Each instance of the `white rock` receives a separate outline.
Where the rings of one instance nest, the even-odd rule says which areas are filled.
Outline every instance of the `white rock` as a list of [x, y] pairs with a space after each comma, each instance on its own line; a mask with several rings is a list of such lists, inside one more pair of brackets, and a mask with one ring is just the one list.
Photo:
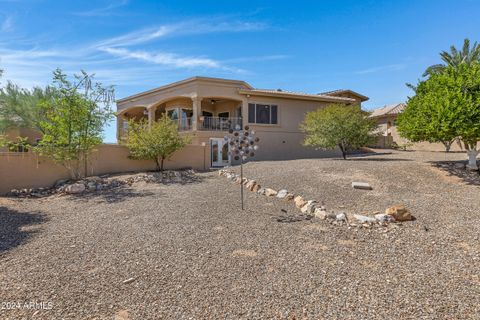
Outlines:
[[361, 189], [368, 190], [372, 190], [372, 188], [368, 183], [364, 182], [352, 182], [352, 187], [355, 189]]
[[395, 222], [395, 220], [393, 216], [385, 214], [377, 214], [373, 217], [375, 217], [375, 219], [381, 222]]
[[263, 195], [265, 194], [266, 190], [265, 188], [260, 188], [257, 192], [258, 194]]
[[278, 198], [285, 198], [287, 196], [288, 192], [286, 189], [283, 189], [279, 190], [276, 196]]
[[346, 217], [345, 213], [340, 213], [336, 215], [335, 218], [338, 221], [346, 221]]
[[377, 221], [377, 219], [370, 217], [362, 215], [357, 214], [353, 214], [353, 217], [361, 223], [373, 223]]
[[75, 194], [82, 193], [86, 189], [84, 184], [82, 183], [77, 183], [66, 186], [66, 187], [64, 191], [67, 193], [71, 194]]

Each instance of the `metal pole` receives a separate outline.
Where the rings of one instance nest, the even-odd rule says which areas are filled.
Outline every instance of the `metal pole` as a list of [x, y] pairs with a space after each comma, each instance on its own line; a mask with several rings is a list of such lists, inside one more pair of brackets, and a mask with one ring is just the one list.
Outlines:
[[240, 182], [241, 186], [241, 205], [243, 211], [244, 209], [244, 204], [243, 187], [243, 160], [241, 160], [241, 184]]

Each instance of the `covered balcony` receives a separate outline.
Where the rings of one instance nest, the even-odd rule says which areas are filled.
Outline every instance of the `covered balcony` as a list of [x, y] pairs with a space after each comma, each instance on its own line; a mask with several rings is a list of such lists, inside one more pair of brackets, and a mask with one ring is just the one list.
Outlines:
[[165, 114], [171, 119], [177, 122], [179, 131], [228, 131], [229, 129], [238, 130], [242, 129], [242, 101], [227, 98], [215, 97], [187, 97], [179, 96], [145, 106], [136, 106], [120, 111], [117, 117], [118, 137], [121, 138], [126, 132], [129, 120], [134, 119], [136, 122], [146, 118], [150, 124], [158, 120]]

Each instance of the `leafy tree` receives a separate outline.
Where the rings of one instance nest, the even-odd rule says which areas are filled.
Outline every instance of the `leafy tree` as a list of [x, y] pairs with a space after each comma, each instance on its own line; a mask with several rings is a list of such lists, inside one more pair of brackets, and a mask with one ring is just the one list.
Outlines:
[[334, 149], [339, 146], [343, 157], [345, 160], [348, 151], [355, 150], [372, 142], [377, 137], [373, 133], [377, 126], [374, 120], [368, 118], [368, 113], [364, 112], [358, 106], [338, 105], [333, 104], [318, 110], [307, 113], [303, 123], [301, 124], [301, 128], [306, 134], [304, 145], [317, 147], [324, 149]]
[[190, 137], [185, 135], [180, 135], [178, 131], [178, 127], [177, 123], [173, 121], [164, 114], [158, 121], [154, 122], [149, 126], [148, 121], [144, 120], [139, 121], [129, 120], [125, 141], [125, 145], [129, 148], [131, 158], [141, 160], [154, 160], [157, 170], [163, 171], [164, 163], [164, 159], [169, 159], [172, 154], [183, 147], [190, 142]]
[[470, 39], [464, 39], [464, 43], [462, 49], [458, 50], [452, 45], [450, 48], [450, 52], [444, 51], [441, 52], [440, 55], [445, 64], [438, 64], [430, 66], [425, 72], [422, 76], [427, 76], [444, 71], [447, 66], [451, 66], [455, 68], [463, 64], [471, 65], [471, 64], [476, 62], [480, 62], [480, 46], [476, 41], [470, 49]]
[[[420, 130], [421, 140], [435, 139], [442, 135], [458, 137], [463, 141], [469, 158], [468, 168], [477, 170], [476, 159], [478, 153], [477, 144], [480, 139], [480, 63], [469, 64], [462, 64], [458, 66], [448, 66], [440, 73], [434, 73], [425, 81], [419, 84], [415, 96], [410, 99], [404, 112], [400, 117], [399, 129], [402, 134], [415, 134], [415, 124], [410, 127], [406, 124], [409, 120], [416, 121], [433, 129], [424, 135]], [[435, 135], [432, 139], [429, 135]]]
[[109, 105], [114, 99], [114, 92], [113, 87], [104, 87], [99, 83], [92, 84], [93, 76], [82, 71], [80, 75], [76, 75], [73, 84], [61, 70], [57, 68], [53, 76], [53, 90], [57, 93], [50, 99], [44, 99], [40, 105], [40, 110], [42, 117], [39, 126], [44, 134], [36, 150], [41, 154], [49, 157], [68, 168], [74, 178], [79, 178], [81, 174], [80, 163], [84, 163], [83, 174], [87, 174], [88, 157], [95, 147], [102, 142], [103, 127], [114, 115]]
[[0, 133], [11, 127], [24, 127], [41, 130], [40, 121], [41, 121], [40, 102], [47, 99], [51, 99], [55, 93], [55, 89], [50, 87], [44, 88], [36, 87], [31, 90], [22, 88], [11, 82], [7, 82], [6, 86], [0, 90]]
[[448, 107], [448, 96], [445, 91], [449, 89], [445, 87], [439, 86], [438, 82], [426, 80], [419, 83], [414, 89], [416, 95], [408, 99], [407, 108], [397, 117], [397, 128], [401, 136], [413, 142], [427, 141], [432, 143], [437, 142], [441, 142], [445, 147], [446, 152], [449, 152], [451, 146], [458, 136], [451, 124], [452, 122], [451, 113]]

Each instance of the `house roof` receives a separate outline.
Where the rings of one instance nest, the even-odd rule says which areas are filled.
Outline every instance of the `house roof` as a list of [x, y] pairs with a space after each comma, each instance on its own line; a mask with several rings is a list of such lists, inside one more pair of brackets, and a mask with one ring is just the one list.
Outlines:
[[117, 102], [122, 102], [154, 93], [167, 89], [180, 85], [185, 84], [196, 81], [205, 81], [223, 83], [239, 84], [251, 89], [254, 88], [249, 84], [244, 81], [240, 80], [236, 80], [219, 78], [207, 77], [195, 76], [193, 77], [178, 81], [162, 86], [149, 90], [120, 99], [117, 100]]
[[271, 96], [287, 98], [309, 100], [325, 101], [334, 102], [338, 102], [349, 103], [356, 102], [356, 100], [351, 98], [343, 97], [339, 97], [327, 95], [319, 94], [311, 94], [300, 92], [287, 91], [283, 90], [261, 89], [250, 89], [248, 90], [239, 90], [239, 93], [247, 95], [248, 94], [259, 96]]
[[350, 90], [337, 90], [329, 92], [316, 94], [310, 94], [302, 92], [297, 92], [280, 90], [262, 89], [254, 89], [251, 85], [244, 81], [218, 78], [196, 76], [175, 82], [133, 95], [117, 100], [117, 103], [120, 103], [147, 95], [155, 93], [181, 85], [196, 81], [205, 81], [210, 82], [235, 84], [240, 86], [239, 90], [239, 94], [249, 94], [259, 96], [273, 96], [294, 99], [309, 100], [333, 102], [346, 103], [353, 103], [357, 101], [352, 98], [341, 96], [339, 95], [346, 93], [359, 97], [361, 101], [368, 100], [368, 97], [362, 95]]
[[349, 94], [358, 97], [362, 102], [365, 101], [369, 100], [369, 98], [359, 93], [349, 89], [338, 89], [336, 90], [324, 92], [319, 93], [319, 95], [338, 96], [340, 96], [344, 94]]
[[405, 103], [396, 103], [398, 104], [386, 105], [383, 107], [376, 109], [373, 110], [370, 116], [371, 117], [379, 117], [391, 115], [396, 115], [400, 113], [405, 109], [406, 105]]

